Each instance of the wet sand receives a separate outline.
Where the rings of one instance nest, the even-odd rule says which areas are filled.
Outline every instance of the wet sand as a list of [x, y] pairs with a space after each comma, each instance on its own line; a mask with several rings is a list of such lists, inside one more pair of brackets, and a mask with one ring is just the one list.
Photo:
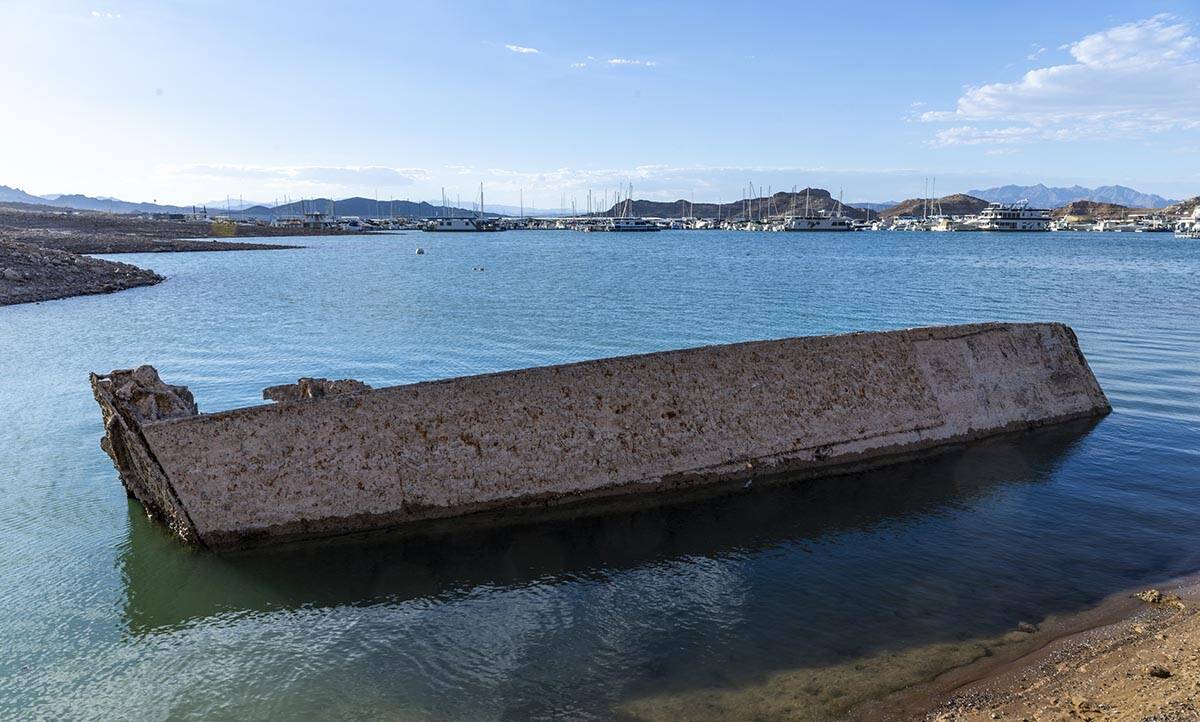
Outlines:
[[628, 701], [614, 711], [623, 719], [654, 720], [854, 720], [858, 722], [1012, 720], [1200, 720], [1200, 614], [1200, 578], [1164, 586], [1140, 599], [1137, 592], [1122, 592], [1083, 612], [1027, 623], [997, 636], [883, 652], [837, 665], [787, 669], [736, 688], [702, 688], [658, 694]]
[[939, 722], [981, 720], [1155, 720], [1163, 722], [1200, 719], [1200, 580], [1194, 578], [1156, 589], [1117, 595], [1091, 610], [1047, 626], [1045, 644], [1015, 659], [1003, 654], [950, 671], [927, 684], [859, 708], [853, 718], [864, 720], [920, 719]]

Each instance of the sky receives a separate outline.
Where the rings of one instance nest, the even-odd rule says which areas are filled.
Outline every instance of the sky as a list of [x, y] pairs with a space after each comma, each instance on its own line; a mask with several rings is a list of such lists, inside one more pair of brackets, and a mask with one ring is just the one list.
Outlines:
[[474, 198], [483, 182], [488, 202], [554, 209], [632, 185], [635, 197], [734, 201], [752, 184], [776, 190], [810, 186], [844, 190], [846, 202], [895, 200], [923, 195], [926, 178], [936, 178], [938, 195], [1003, 184], [1124, 185], [1178, 199], [1200, 194], [1200, 2], [937, 2], [776, 3], [364, 2], [0, 0], [0, 83], [0, 182], [35, 194], [76, 193], [184, 205], [229, 197], [268, 202], [319, 196], [411, 199]]

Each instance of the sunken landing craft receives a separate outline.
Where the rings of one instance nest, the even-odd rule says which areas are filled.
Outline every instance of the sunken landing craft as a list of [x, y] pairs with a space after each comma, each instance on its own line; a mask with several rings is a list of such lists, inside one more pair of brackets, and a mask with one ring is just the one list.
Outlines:
[[991, 323], [718, 345], [373, 389], [359, 382], [308, 379], [264, 391], [274, 403], [201, 415], [187, 388], [165, 384], [151, 366], [90, 376], [106, 429], [102, 446], [112, 458], [128, 493], [183, 540], [214, 549], [347, 534], [506, 509], [540, 507], [667, 490], [735, 483], [787, 473], [788, 478], [823, 475], [877, 466], [994, 434], [1106, 414], [1111, 409], [1068, 326], [1052, 323], [1018, 324]]

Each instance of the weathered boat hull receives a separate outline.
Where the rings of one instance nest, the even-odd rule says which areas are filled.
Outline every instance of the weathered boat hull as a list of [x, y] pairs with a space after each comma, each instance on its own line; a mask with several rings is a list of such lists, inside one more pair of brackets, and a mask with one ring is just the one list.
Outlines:
[[1111, 408], [1081, 353], [1074, 333], [1063, 324], [979, 324], [743, 343], [597, 360], [371, 390], [353, 384], [304, 386], [305, 395], [271, 392], [281, 403], [198, 415], [187, 389], [163, 385], [151, 367], [91, 377], [107, 428], [104, 442], [128, 491], [184, 540], [219, 550], [290, 539], [338, 535], [512, 507], [569, 503], [604, 497], [706, 485], [776, 474], [819, 475], [886, 463], [948, 444], [1106, 413]]

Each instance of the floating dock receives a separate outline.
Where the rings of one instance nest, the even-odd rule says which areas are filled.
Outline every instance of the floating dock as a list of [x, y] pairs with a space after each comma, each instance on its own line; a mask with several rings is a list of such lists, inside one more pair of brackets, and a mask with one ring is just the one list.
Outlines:
[[217, 550], [354, 533], [495, 510], [565, 504], [649, 492], [731, 483], [784, 474], [791, 478], [832, 474], [892, 463], [944, 446], [1110, 412], [1110, 406], [1081, 352], [1074, 332], [1066, 325], [990, 323], [741, 343], [605, 359], [375, 389], [358, 382], [309, 379], [265, 392], [275, 403], [202, 415], [186, 387], [166, 385], [151, 366], [90, 377], [106, 428], [102, 446], [111, 457], [129, 494], [185, 541]]

